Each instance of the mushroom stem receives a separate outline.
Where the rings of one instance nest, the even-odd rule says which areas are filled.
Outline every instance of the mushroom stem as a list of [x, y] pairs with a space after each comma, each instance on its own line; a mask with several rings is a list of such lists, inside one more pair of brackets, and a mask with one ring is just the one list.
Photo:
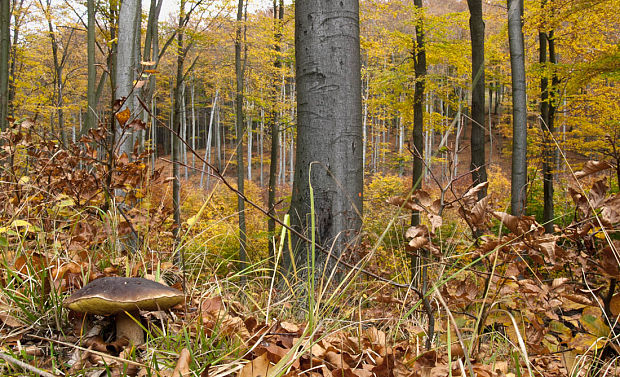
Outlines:
[[119, 339], [124, 336], [128, 339], [129, 343], [136, 346], [141, 345], [144, 341], [144, 334], [140, 324], [136, 322], [139, 318], [139, 312], [133, 312], [129, 313], [129, 315], [125, 312], [121, 312], [116, 315], [116, 338]]

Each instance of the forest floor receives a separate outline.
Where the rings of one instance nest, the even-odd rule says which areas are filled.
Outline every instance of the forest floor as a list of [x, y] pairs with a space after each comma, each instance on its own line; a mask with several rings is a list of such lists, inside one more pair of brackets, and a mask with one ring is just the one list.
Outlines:
[[[169, 211], [171, 186], [164, 156], [158, 163], [165, 171], [146, 186], [139, 186], [149, 171], [148, 163], [119, 161], [122, 170], [110, 187], [126, 191], [124, 201], [134, 200], [132, 209], [121, 206], [107, 207], [102, 196], [88, 198], [89, 193], [101, 191], [72, 157], [24, 137], [6, 136], [5, 145], [19, 145], [25, 150], [38, 146], [32, 169], [13, 171], [0, 191], [0, 242], [3, 270], [0, 274], [0, 371], [1, 375], [76, 376], [312, 376], [316, 377], [425, 376], [620, 376], [617, 318], [620, 313], [620, 295], [615, 293], [616, 278], [620, 275], [616, 254], [616, 231], [620, 216], [620, 196], [609, 189], [606, 163], [588, 162], [571, 182], [567, 177], [558, 189], [558, 226], [554, 234], [546, 234], [534, 217], [515, 218], [504, 212], [509, 190], [509, 159], [505, 153], [505, 139], [496, 134], [492, 152], [494, 169], [490, 169], [489, 199], [477, 200], [477, 192], [483, 187], [471, 187], [467, 176], [444, 192], [432, 185], [408, 197], [409, 178], [379, 173], [366, 178], [364, 242], [344, 258], [364, 270], [343, 267], [339, 285], [321, 270], [309, 281], [304, 271], [278, 277], [268, 259], [264, 216], [251, 208], [247, 212], [249, 268], [238, 270], [236, 259], [238, 247], [235, 194], [211, 177], [212, 191], [199, 190], [200, 173], [183, 182], [181, 244], [183, 268], [174, 263], [174, 229]], [[136, 315], [147, 340], [133, 347], [123, 338], [117, 339], [113, 316], [80, 315], [62, 305], [69, 295], [90, 280], [105, 276], [141, 276], [165, 283], [183, 292], [185, 301], [169, 310], [143, 311]], [[457, 176], [468, 172], [468, 132], [462, 138]], [[265, 189], [254, 183], [247, 186], [247, 197], [265, 208]], [[422, 212], [424, 226], [408, 227], [410, 209]], [[131, 253], [126, 246], [133, 230], [138, 234], [139, 250]], [[417, 260], [421, 273], [410, 286], [410, 260]], [[533, 210], [541, 199], [532, 188]], [[288, 187], [281, 187], [284, 211]], [[231, 168], [226, 175], [232, 184], [235, 179]], [[285, 246], [276, 239], [277, 251]], [[64, 157], [48, 160], [47, 154]], [[446, 170], [439, 165], [436, 175]]]

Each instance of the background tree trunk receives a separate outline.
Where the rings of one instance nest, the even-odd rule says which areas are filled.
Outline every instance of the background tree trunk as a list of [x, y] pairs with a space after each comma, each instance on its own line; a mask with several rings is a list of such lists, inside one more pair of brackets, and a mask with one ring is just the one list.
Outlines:
[[5, 130], [8, 124], [7, 120], [9, 101], [8, 103], [9, 66], [10, 29], [10, 4], [9, 0], [2, 0], [0, 3], [0, 130]]
[[[474, 185], [487, 181], [485, 146], [485, 83], [484, 50], [484, 41], [485, 25], [483, 19], [481, 0], [467, 0], [470, 13], [470, 18], [469, 22], [471, 38], [472, 58], [472, 94], [471, 117], [471, 160], [472, 180]], [[481, 200], [486, 194], [486, 188], [479, 191], [478, 196]]]
[[[183, 49], [183, 41], [184, 33], [183, 29], [185, 22], [185, 0], [180, 0], [179, 23], [179, 28], [177, 31], [177, 64], [176, 81], [173, 94], [173, 111], [172, 113], [174, 134], [170, 134], [171, 140], [173, 171], [173, 195], [172, 199], [173, 205], [173, 215], [176, 226], [174, 233], [176, 246], [178, 247], [181, 226], [180, 201], [180, 146], [181, 148], [179, 137], [181, 133], [181, 104], [182, 100], [181, 96], [183, 81], [183, 71], [185, 55]], [[182, 262], [181, 257], [181, 252], [177, 250], [174, 258], [176, 266], [180, 266]]]
[[87, 101], [86, 124], [81, 133], [86, 133], [88, 130], [97, 126], [97, 115], [96, 78], [95, 55], [95, 45], [96, 41], [95, 34], [96, 30], [95, 17], [95, 0], [88, 0], [87, 5], [88, 18], [87, 39], [88, 76], [87, 87]]
[[14, 101], [16, 93], [16, 75], [17, 71], [18, 49], [19, 37], [20, 29], [24, 22], [29, 11], [30, 5], [28, 4], [24, 7], [24, 0], [13, 0], [12, 14], [13, 20], [13, 41], [12, 39], [9, 55], [9, 67], [8, 112], [9, 117], [14, 115]]
[[[554, 229], [554, 204], [553, 200], [554, 190], [554, 179], [553, 168], [555, 164], [555, 144], [553, 138], [553, 134], [555, 130], [554, 124], [555, 104], [553, 96], [558, 84], [553, 65], [556, 63], [555, 45], [553, 37], [553, 29], [546, 33], [543, 29], [539, 33], [539, 62], [542, 70], [542, 74], [540, 86], [541, 92], [541, 102], [540, 106], [541, 118], [541, 129], [543, 133], [543, 191], [544, 195], [543, 220], [545, 231], [547, 233], [553, 233]], [[550, 89], [548, 75], [552, 70], [552, 84]], [[547, 0], [541, 0], [541, 7], [543, 11], [547, 3]], [[547, 61], [547, 54], [549, 58]]]
[[[243, 104], [243, 74], [244, 76], [243, 63], [241, 57], [241, 53], [244, 1], [239, 0], [237, 12], [237, 20], [235, 44], [235, 61], [236, 83], [236, 98], [235, 103], [236, 125], [236, 150], [237, 172], [237, 179], [238, 189], [240, 193], [244, 194], [244, 171], [243, 148], [244, 123]], [[246, 267], [247, 256], [246, 253], [246, 235], [245, 212], [245, 203], [242, 197], [238, 195], [239, 233], [239, 241], [240, 245], [239, 252], [239, 266], [240, 270]]]
[[[424, 101], [425, 79], [427, 67], [426, 66], [426, 53], [424, 43], [424, 32], [422, 18], [416, 23], [415, 30], [414, 71], [415, 77], [413, 108], [414, 125], [413, 132], [414, 157], [413, 166], [413, 174], [412, 183], [418, 189], [422, 189], [422, 181], [424, 161], [424, 140], [423, 136], [424, 118]], [[420, 224], [420, 217], [418, 211], [413, 211], [412, 216], [411, 225], [415, 226]], [[418, 9], [422, 9], [422, 0], [415, 0], [414, 4]]]
[[[146, 35], [145, 33], [144, 59], [155, 63], [150, 69], [156, 69], [159, 61], [159, 43], [158, 22], [163, 0], [151, 0]], [[150, 146], [152, 149], [152, 168], [155, 169], [155, 163], [157, 156], [157, 147], [158, 143], [157, 138], [157, 112], [155, 92], [157, 76], [153, 74], [149, 76], [148, 94], [146, 101], [151, 107], [151, 137]]]
[[272, 87], [272, 107], [269, 118], [271, 133], [271, 141], [270, 160], [268, 190], [268, 209], [271, 216], [268, 220], [269, 248], [269, 255], [274, 262], [275, 248], [274, 240], [275, 234], [275, 220], [272, 218], [276, 216], [275, 206], [276, 204], [276, 181], [278, 158], [278, 154], [280, 133], [277, 103], [279, 98], [279, 87], [278, 80], [280, 77], [280, 70], [282, 66], [281, 60], [279, 54], [281, 49], [280, 45], [281, 41], [284, 12], [284, 1], [280, 0], [279, 6], [275, 0], [273, 2], [274, 34], [274, 48], [276, 57], [274, 62], [275, 72]]
[[[298, 124], [297, 132], [296, 163], [290, 212], [292, 226], [308, 235], [310, 220], [310, 182], [313, 186], [317, 242], [332, 251], [335, 256], [341, 255], [350, 245], [356, 243], [362, 222], [363, 177], [362, 152], [361, 86], [359, 31], [359, 5], [357, 0], [343, 0], [339, 2], [327, 2], [319, 0], [306, 0], [295, 4], [295, 33], [297, 104]], [[297, 266], [307, 266], [309, 246], [294, 239], [293, 247]], [[318, 276], [327, 262], [327, 274], [335, 267], [333, 260], [327, 261], [325, 254], [317, 254], [316, 267]], [[291, 267], [291, 260], [285, 252], [285, 266]]]
[[512, 161], [511, 194], [511, 210], [513, 215], [521, 216], [525, 214], [527, 175], [527, 113], [524, 44], [522, 28], [523, 0], [507, 0], [508, 8], [508, 31], [510, 50], [512, 87], [513, 115], [513, 138]]

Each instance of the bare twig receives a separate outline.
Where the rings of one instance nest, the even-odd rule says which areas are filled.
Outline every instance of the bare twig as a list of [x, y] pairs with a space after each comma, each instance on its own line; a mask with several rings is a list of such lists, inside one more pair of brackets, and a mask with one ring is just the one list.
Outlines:
[[0, 352], [0, 358], [11, 364], [15, 365], [24, 370], [38, 375], [44, 377], [58, 377], [58, 376], [49, 372], [42, 370], [31, 365], [27, 363], [21, 361], [9, 355]]
[[[94, 354], [103, 357], [117, 361], [122, 363], [131, 364], [140, 367], [145, 367], [145, 365], [141, 363], [135, 361], [124, 359], [120, 357], [113, 356], [109, 354], [102, 352], [97, 351], [92, 349], [83, 347], [70, 343], [54, 339], [39, 336], [32, 334], [28, 334], [28, 337], [31, 337], [37, 339], [51, 342], [70, 347]], [[56, 377], [56, 376], [49, 374], [45, 376], [49, 376]]]

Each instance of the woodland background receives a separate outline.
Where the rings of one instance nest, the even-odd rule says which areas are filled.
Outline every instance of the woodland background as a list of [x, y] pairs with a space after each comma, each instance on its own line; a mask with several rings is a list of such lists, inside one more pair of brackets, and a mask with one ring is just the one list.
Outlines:
[[[43, 0], [3, 0], [0, 57], [1, 126], [0, 147], [0, 242], [3, 270], [0, 274], [0, 327], [3, 374], [67, 375], [412, 376], [567, 376], [619, 375], [620, 344], [618, 338], [620, 258], [617, 231], [620, 220], [620, 117], [620, 63], [619, 26], [620, 2], [613, 0], [563, 0], [507, 1], [523, 7], [522, 21], [525, 98], [522, 128], [516, 128], [507, 3], [502, 1], [459, 1], [359, 0], [359, 23], [362, 137], [363, 216], [352, 247], [333, 248], [319, 239], [297, 267], [289, 256], [291, 232], [288, 215], [293, 204], [298, 126], [295, 48], [295, 4], [181, 0], [172, 14], [158, 14], [163, 2]], [[188, 298], [183, 308], [143, 316], [148, 342], [136, 349], [114, 343], [109, 327], [96, 336], [82, 337], [79, 317], [62, 307], [63, 297], [96, 277], [115, 276], [148, 276], [184, 290]], [[484, 49], [484, 76], [473, 69], [469, 5], [478, 3], [484, 22]], [[514, 170], [515, 144], [520, 143], [525, 170]], [[333, 251], [339, 262], [313, 264]], [[482, 85], [482, 101], [473, 106], [475, 85]], [[423, 75], [420, 66], [422, 51], [426, 60]], [[515, 180], [525, 185], [515, 195]]]

